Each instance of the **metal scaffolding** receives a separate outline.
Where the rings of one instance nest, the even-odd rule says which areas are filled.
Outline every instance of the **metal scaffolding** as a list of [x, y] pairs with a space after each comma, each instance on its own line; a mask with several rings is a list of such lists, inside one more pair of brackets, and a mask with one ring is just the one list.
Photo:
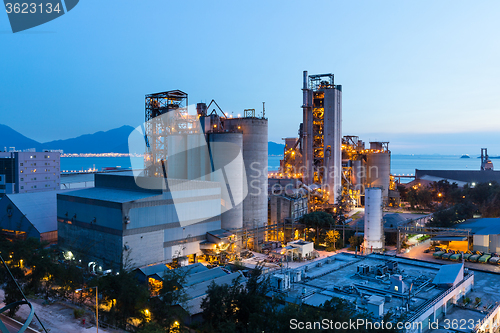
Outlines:
[[[145, 173], [149, 176], [162, 176], [163, 174], [161, 161], [166, 161], [168, 154], [167, 136], [178, 131], [188, 130], [192, 119], [186, 118], [186, 122], [174, 122], [169, 121], [169, 117], [160, 117], [172, 111], [178, 111], [182, 114], [187, 114], [188, 94], [178, 90], [170, 91], [146, 95], [145, 100], [145, 129], [146, 151], [144, 160], [145, 166]], [[173, 123], [175, 123], [175, 127], [170, 125]]]

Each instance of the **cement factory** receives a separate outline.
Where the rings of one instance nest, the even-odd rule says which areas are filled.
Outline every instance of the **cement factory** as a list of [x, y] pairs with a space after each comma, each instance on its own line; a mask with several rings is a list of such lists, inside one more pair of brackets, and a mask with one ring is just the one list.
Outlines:
[[[160, 286], [166, 270], [173, 269], [189, 269], [188, 305], [185, 309], [193, 321], [202, 314], [201, 304], [210, 283], [231, 283], [236, 279], [247, 280], [242, 272], [227, 272], [228, 263], [239, 261], [251, 268], [266, 262], [264, 271], [270, 278], [273, 295], [292, 303], [319, 306], [334, 296], [356, 304], [356, 309], [369, 312], [377, 319], [390, 313], [407, 316], [409, 323], [420, 323], [420, 329], [408, 328], [405, 332], [423, 332], [466, 297], [481, 296], [489, 305], [487, 314], [465, 309], [453, 310], [458, 316], [473, 316], [481, 329], [490, 322], [500, 322], [500, 303], [474, 289], [474, 284], [489, 285], [492, 278], [483, 273], [476, 275], [462, 263], [444, 265], [385, 255], [387, 232], [397, 233], [397, 255], [401, 249], [400, 243], [406, 234], [421, 234], [437, 236], [449, 243], [455, 242], [468, 249], [470, 237], [474, 239], [474, 250], [500, 253], [500, 218], [494, 234], [477, 220], [474, 228], [429, 230], [424, 226], [430, 216], [408, 219], [383, 213], [383, 207], [400, 205], [396, 179], [390, 174], [391, 156], [388, 142], [365, 142], [355, 135], [342, 136], [342, 86], [335, 83], [333, 74], [309, 75], [304, 71], [302, 85], [302, 123], [298, 124], [298, 137], [287, 137], [279, 170], [268, 172], [268, 121], [265, 110], [246, 109], [237, 118], [225, 112], [216, 101], [196, 104], [196, 112], [189, 110], [188, 93], [178, 90], [145, 95], [145, 122], [128, 137], [131, 153], [144, 154], [144, 164], [130, 171], [95, 173], [92, 186], [74, 190], [58, 190], [36, 193], [7, 194], [0, 201], [0, 210], [8, 213], [1, 219], [3, 232], [56, 241], [65, 254], [65, 259], [83, 258], [92, 274], [112, 274], [131, 261], [140, 281]], [[348, 211], [355, 208], [364, 212], [364, 218], [339, 225], [330, 225], [330, 230], [348, 230], [362, 241], [355, 251], [331, 255], [320, 254], [304, 235], [312, 230], [301, 223], [301, 217], [312, 212], [336, 213], [341, 205]], [[5, 160], [4, 165], [18, 164], [19, 178], [36, 171], [35, 156], [31, 152], [22, 160]], [[482, 153], [482, 174], [494, 175], [493, 166], [485, 149]], [[60, 157], [47, 153], [42, 162], [58, 169]], [[439, 179], [439, 171], [427, 170], [428, 181]], [[17, 230], [13, 219], [21, 221], [17, 225], [24, 230]]]

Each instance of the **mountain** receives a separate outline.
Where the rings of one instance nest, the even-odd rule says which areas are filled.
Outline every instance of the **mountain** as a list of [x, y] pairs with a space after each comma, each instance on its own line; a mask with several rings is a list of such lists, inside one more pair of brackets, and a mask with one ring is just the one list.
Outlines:
[[0, 150], [4, 151], [4, 148], [9, 149], [9, 147], [14, 147], [17, 149], [23, 150], [24, 149], [35, 148], [40, 151], [41, 147], [41, 144], [34, 140], [30, 139], [16, 131], [8, 126], [0, 124]]
[[268, 155], [275, 155], [273, 156], [279, 155], [283, 155], [285, 146], [284, 144], [280, 144], [273, 142], [268, 142]]
[[38, 151], [45, 149], [61, 149], [66, 153], [128, 153], [128, 137], [134, 128], [130, 126], [124, 126], [104, 132], [100, 131], [93, 134], [87, 134], [74, 138], [63, 140], [57, 140], [44, 143], [40, 143], [34, 140], [28, 138], [11, 128], [5, 125], [0, 124], [0, 151], [4, 148], [14, 147], [18, 150], [22, 150], [34, 148]]
[[[60, 149], [67, 153], [128, 153], [128, 137], [134, 128], [130, 126], [124, 126], [114, 129], [105, 132], [101, 131], [91, 134], [82, 135], [75, 138], [62, 140], [58, 140], [42, 143], [36, 141], [28, 138], [11, 128], [5, 125], [0, 124], [0, 151], [4, 148], [14, 147], [18, 150], [23, 150], [35, 147], [38, 152], [44, 149]], [[272, 142], [268, 142], [268, 155], [283, 155], [284, 148], [284, 144]]]
[[61, 149], [66, 153], [128, 153], [128, 137], [134, 128], [130, 126], [124, 126], [104, 132], [100, 131], [93, 134], [87, 134], [75, 138], [63, 140], [59, 140], [43, 143], [43, 149]]

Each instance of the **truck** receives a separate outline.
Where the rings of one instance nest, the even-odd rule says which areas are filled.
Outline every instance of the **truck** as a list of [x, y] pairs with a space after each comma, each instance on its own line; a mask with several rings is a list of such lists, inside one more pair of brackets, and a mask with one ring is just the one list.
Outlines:
[[450, 257], [450, 260], [453, 261], [460, 261], [462, 258], [464, 254], [462, 252], [458, 251]]
[[473, 253], [470, 251], [466, 251], [468, 252], [464, 253], [463, 257], [465, 258], [463, 259], [468, 261], [471, 255], [472, 257]]
[[477, 250], [476, 254], [473, 254], [473, 255], [469, 257], [469, 261], [472, 262], [476, 262], [480, 259], [479, 258], [484, 254], [482, 253], [478, 251]]
[[489, 262], [487, 261], [493, 256], [489, 253], [486, 253], [478, 259], [478, 262], [485, 263]]
[[448, 260], [449, 260], [452, 255], [455, 254], [455, 251], [451, 250], [448, 250], [448, 252], [442, 255], [441, 258], [441, 259]]
[[441, 256], [447, 252], [444, 251], [440, 251], [433, 253], [433, 257], [436, 258], [441, 258]]
[[498, 256], [493, 256], [489, 259], [488, 263], [495, 265], [496, 265], [500, 264], [500, 257]]

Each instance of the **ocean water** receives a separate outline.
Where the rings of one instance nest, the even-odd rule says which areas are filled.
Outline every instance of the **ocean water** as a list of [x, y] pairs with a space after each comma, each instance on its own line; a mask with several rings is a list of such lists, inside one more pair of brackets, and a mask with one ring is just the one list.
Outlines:
[[[391, 157], [391, 173], [394, 174], [414, 175], [415, 169], [430, 170], [480, 170], [480, 159], [473, 156], [470, 158], [460, 158], [460, 155], [399, 155], [393, 154]], [[104, 168], [112, 167], [131, 168], [131, 161], [129, 157], [65, 157], [61, 159], [61, 170], [74, 171], [82, 171], [92, 169], [102, 170]], [[279, 162], [282, 156], [269, 156], [268, 163], [269, 171], [275, 171], [279, 169]], [[133, 157], [134, 164], [142, 165], [143, 161], [141, 157]], [[500, 160], [493, 159], [493, 164], [500, 163]]]

